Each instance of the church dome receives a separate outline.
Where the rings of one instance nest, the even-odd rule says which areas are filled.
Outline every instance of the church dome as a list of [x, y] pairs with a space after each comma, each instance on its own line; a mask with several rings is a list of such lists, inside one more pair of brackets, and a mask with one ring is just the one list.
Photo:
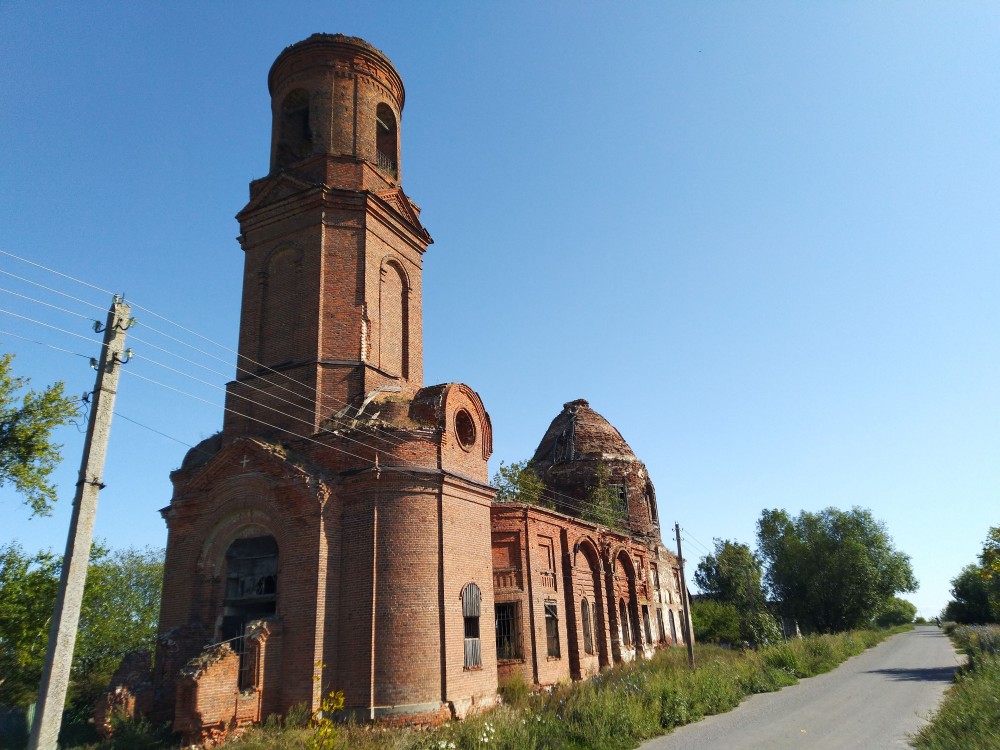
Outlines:
[[562, 412], [554, 418], [538, 446], [531, 461], [532, 467], [547, 487], [549, 498], [557, 510], [575, 516], [593, 515], [594, 492], [602, 483], [617, 496], [624, 524], [634, 532], [646, 532], [657, 526], [654, 490], [645, 466], [636, 456], [619, 431], [582, 398], [564, 404]]
[[532, 460], [536, 465], [547, 464], [556, 464], [568, 461], [589, 460], [593, 461], [606, 460], [637, 460], [636, 456], [619, 431], [601, 415], [592, 409], [586, 400], [578, 399], [564, 404], [562, 412], [553, 420], [536, 450]]

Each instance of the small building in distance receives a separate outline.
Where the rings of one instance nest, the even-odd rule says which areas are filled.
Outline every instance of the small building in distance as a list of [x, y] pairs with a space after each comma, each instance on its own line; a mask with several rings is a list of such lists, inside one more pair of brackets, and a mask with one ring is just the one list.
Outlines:
[[[498, 678], [517, 672], [538, 686], [583, 677], [683, 640], [677, 560], [662, 544], [653, 489], [643, 465], [614, 428], [583, 401], [570, 401], [553, 421], [535, 453], [534, 465], [545, 485], [544, 505], [497, 503], [488, 476], [493, 424], [478, 394], [464, 383], [423, 385], [422, 258], [432, 241], [415, 203], [403, 192], [400, 126], [405, 95], [401, 78], [386, 56], [359, 38], [317, 33], [281, 52], [267, 76], [273, 111], [269, 174], [250, 183], [249, 201], [237, 216], [245, 260], [238, 357], [221, 432], [192, 449], [172, 476], [173, 497], [162, 513], [168, 528], [162, 606], [153, 668], [136, 656], [128, 659], [98, 712], [102, 720], [117, 706], [169, 722], [191, 743], [208, 741], [301, 704], [314, 711], [329, 690], [343, 690], [347, 712], [362, 720], [436, 722], [496, 703]], [[592, 513], [595, 496], [612, 499], [610, 516]]]

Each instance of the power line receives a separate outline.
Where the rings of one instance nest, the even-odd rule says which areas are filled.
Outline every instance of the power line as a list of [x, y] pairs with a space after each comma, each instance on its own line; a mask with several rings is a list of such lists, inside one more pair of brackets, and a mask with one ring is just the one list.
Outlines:
[[75, 282], [82, 285], [102, 292], [107, 295], [113, 295], [114, 293], [97, 286], [81, 280], [69, 275], [53, 269], [10, 252], [0, 249], [0, 253], [54, 274], [61, 277]]
[[24, 315], [0, 308], [0, 313], [7, 314], [60, 332], [72, 336], [86, 340], [89, 342], [94, 343], [92, 339], [88, 337], [45, 322], [39, 321]]
[[[252, 375], [257, 375], [249, 370], [238, 365], [241, 358], [254, 365], [289, 381], [304, 389], [316, 394], [320, 399], [320, 405], [325, 400], [329, 400], [342, 406], [351, 406], [346, 402], [328, 393], [322, 393], [317, 389], [304, 383], [297, 381], [286, 374], [273, 369], [248, 357], [185, 326], [142, 305], [131, 303], [134, 309], [141, 310], [211, 344], [224, 350], [237, 355], [237, 371]], [[111, 294], [97, 286], [7, 251], [0, 250], [5, 255], [90, 288], [96, 289]], [[377, 438], [377, 433], [383, 435], [382, 439], [394, 445], [400, 445], [398, 438], [375, 426], [354, 426], [359, 431]], [[174, 353], [138, 338], [133, 333], [132, 340], [154, 347], [166, 353], [225, 377], [226, 375]], [[191, 348], [206, 356], [228, 363], [220, 358], [179, 339], [147, 325], [150, 330]], [[278, 387], [296, 396], [300, 395], [289, 388], [273, 383]], [[284, 399], [288, 404], [298, 406], [292, 402]], [[30, 283], [36, 283], [25, 279]]]
[[[294, 416], [278, 408], [263, 403], [233, 391], [232, 396], [248, 402], [253, 405], [269, 410], [279, 415], [304, 424], [312, 429], [312, 421], [303, 418]], [[226, 388], [194, 376], [172, 367], [148, 358], [142, 358], [142, 360], [179, 374], [221, 391], [227, 392]], [[373, 447], [366, 443], [346, 435], [340, 435], [345, 439], [366, 447]], [[380, 439], [376, 436], [371, 436], [375, 439]]]
[[15, 296], [46, 306], [55, 310], [86, 319], [90, 320], [94, 319], [92, 317], [49, 303], [31, 297], [17, 292], [0, 287], [0, 291]]
[[0, 269], [0, 273], [10, 277], [38, 287], [52, 293], [60, 295], [77, 302], [101, 310], [105, 309], [101, 306], [74, 296], [32, 280], [12, 273], [6, 270]]
[[[211, 344], [231, 353], [236, 354], [238, 363], [241, 358], [263, 369], [287, 380], [319, 396], [321, 405], [323, 399], [328, 399], [346, 406], [350, 404], [330, 394], [322, 393], [317, 389], [295, 380], [286, 374], [264, 365], [226, 346], [151, 309], [133, 302], [132, 307], [137, 310], [141, 310]], [[63, 278], [110, 295], [109, 291], [90, 283], [4, 250], [0, 250], [3, 254]], [[578, 499], [553, 490], [548, 489], [550, 496], [561, 498], [568, 502], [560, 503], [566, 507], [582, 512], [589, 510], [600, 509], [597, 504]], [[132, 340], [147, 345], [190, 364], [197, 366], [226, 378], [225, 374], [163, 348], [151, 342], [138, 338], [133, 335]], [[212, 402], [181, 390], [130, 371], [131, 375], [197, 400], [217, 406]], [[6, 313], [64, 333], [86, 339], [87, 337], [66, 330], [1, 308], [0, 313]], [[221, 361], [225, 361], [220, 358], [179, 339], [147, 325], [146, 327], [153, 332], [189, 347], [200, 353]], [[390, 436], [382, 430], [376, 427], [371, 428], [376, 432], [380, 433], [386, 437], [380, 438], [372, 432], [366, 432], [362, 427], [355, 427], [361, 432], [368, 434], [389, 444], [397, 446], [405, 442], [394, 436]], [[232, 394], [260, 407], [269, 409], [289, 418], [304, 422], [306, 421], [246, 397], [234, 393]], [[295, 437], [322, 445], [361, 460], [367, 460], [350, 452], [330, 446], [303, 435], [288, 431]], [[92, 304], [29, 280], [4, 271], [0, 272], [8, 275], [87, 304]], [[223, 405], [224, 410], [275, 429], [281, 429], [262, 420], [242, 414]], [[150, 360], [153, 363], [206, 384], [210, 384], [193, 376], [170, 367]], [[299, 406], [288, 400], [271, 395], [271, 397], [299, 408], [309, 408]], [[255, 375], [256, 374], [237, 364], [237, 371]], [[277, 386], [294, 395], [299, 395], [287, 387]], [[260, 388], [254, 388], [247, 383], [242, 383], [260, 392]], [[354, 442], [370, 447], [360, 441], [354, 440]], [[32, 300], [49, 306], [54, 307], [38, 300]]]
[[0, 335], [5, 335], [10, 336], [54, 350], [70, 354], [87, 359], [92, 358], [88, 355], [83, 354], [64, 348], [55, 346], [51, 344], [33, 339], [8, 331], [0, 329]]
[[[282, 428], [255, 417], [237, 411], [222, 404], [221, 408], [225, 411], [240, 417], [248, 419], [270, 428], [289, 433], [295, 438], [310, 442], [349, 456], [365, 462], [373, 461], [372, 459], [358, 455], [307, 436], [298, 434], [289, 430]], [[130, 375], [196, 400], [218, 407], [219, 405], [210, 401], [186, 392], [182, 390], [131, 371], [125, 370]], [[394, 467], [381, 467], [385, 469]], [[373, 452], [377, 450], [373, 448]]]

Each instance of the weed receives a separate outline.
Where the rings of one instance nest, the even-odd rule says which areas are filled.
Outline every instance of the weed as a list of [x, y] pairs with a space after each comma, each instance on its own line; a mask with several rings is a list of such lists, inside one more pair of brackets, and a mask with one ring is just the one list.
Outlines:
[[914, 738], [918, 750], [995, 750], [1000, 747], [1000, 637], [1000, 625], [971, 627], [961, 626], [953, 628], [953, 640], [968, 655], [968, 664], [959, 671], [955, 684], [948, 692], [936, 715]]

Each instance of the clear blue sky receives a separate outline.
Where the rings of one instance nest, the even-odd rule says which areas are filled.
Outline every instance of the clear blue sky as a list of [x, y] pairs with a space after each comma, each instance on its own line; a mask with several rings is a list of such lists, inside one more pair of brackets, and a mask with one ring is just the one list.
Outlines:
[[[929, 617], [947, 602], [950, 578], [975, 557], [990, 525], [1000, 524], [1000, 43], [1000, 6], [995, 3], [465, 3], [0, 3], [0, 247], [140, 304], [129, 340], [138, 357], [123, 374], [117, 408], [114, 424], [96, 531], [114, 546], [164, 544], [163, 508], [186, 447], [147, 428], [192, 445], [221, 427], [222, 386], [234, 373], [234, 355], [154, 316], [150, 310], [228, 348], [236, 345], [242, 259], [234, 216], [247, 200], [247, 182], [267, 172], [270, 119], [265, 74], [282, 48], [319, 30], [365, 37], [394, 61], [408, 90], [401, 126], [404, 186], [436, 241], [426, 256], [424, 288], [425, 382], [465, 381], [480, 393], [493, 419], [496, 463], [529, 457], [563, 402], [582, 397], [617, 426], [651, 471], [669, 544], [675, 519], [685, 528], [687, 558], [695, 563], [716, 536], [752, 543], [762, 508], [869, 507], [911, 557], [922, 588], [908, 597]], [[86, 319], [43, 306], [16, 293], [98, 318], [111, 300], [106, 294], [0, 255], [0, 345], [38, 385], [62, 378], [74, 394], [94, 385], [86, 359], [31, 343], [17, 335], [92, 356], [99, 344]], [[0, 491], [0, 542], [61, 551], [83, 439], [78, 430], [62, 431], [61, 508], [51, 519], [32, 519], [9, 488]], [[83, 300], [71, 300], [8, 276], [15, 273]], [[82, 339], [14, 317], [11, 311], [81, 335]], [[157, 331], [197, 344], [196, 353]]]

